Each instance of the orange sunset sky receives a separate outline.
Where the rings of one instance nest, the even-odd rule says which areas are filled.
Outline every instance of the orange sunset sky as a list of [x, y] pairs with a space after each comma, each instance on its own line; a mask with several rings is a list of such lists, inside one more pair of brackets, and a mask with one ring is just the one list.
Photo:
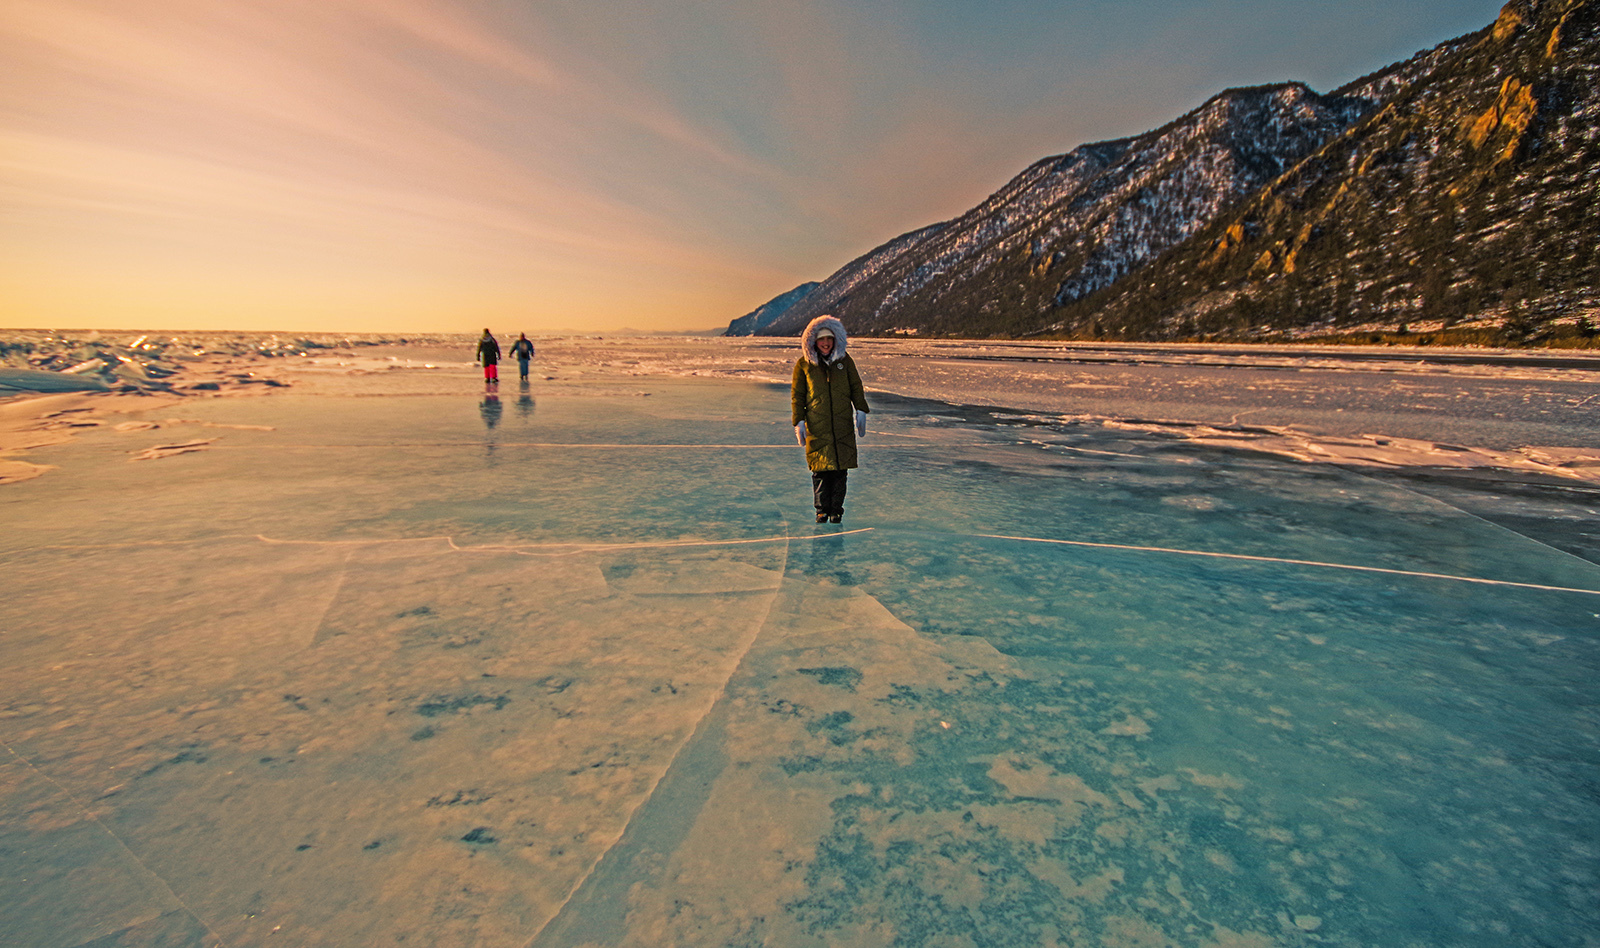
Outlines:
[[1493, 20], [1498, 3], [1409, 0], [1307, 4], [1298, 0], [590, 0], [0, 0], [0, 327], [414, 331], [684, 330], [713, 328], [905, 231], [963, 212], [1033, 161], [1089, 141], [1139, 133], [1167, 122], [1225, 87], [1299, 78], [1322, 91]]

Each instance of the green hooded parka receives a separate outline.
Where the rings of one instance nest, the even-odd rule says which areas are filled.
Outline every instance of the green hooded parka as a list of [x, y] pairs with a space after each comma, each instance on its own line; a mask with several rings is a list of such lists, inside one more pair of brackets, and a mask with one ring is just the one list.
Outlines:
[[[854, 411], [870, 412], [860, 375], [853, 361], [846, 353], [847, 338], [842, 324], [835, 317], [825, 316], [812, 321], [802, 336], [803, 355], [794, 365], [792, 389], [792, 425], [806, 424], [805, 450], [808, 467], [813, 472], [846, 470], [858, 467]], [[835, 350], [828, 362], [822, 360], [815, 344], [817, 333], [822, 328], [831, 329], [835, 339]]]

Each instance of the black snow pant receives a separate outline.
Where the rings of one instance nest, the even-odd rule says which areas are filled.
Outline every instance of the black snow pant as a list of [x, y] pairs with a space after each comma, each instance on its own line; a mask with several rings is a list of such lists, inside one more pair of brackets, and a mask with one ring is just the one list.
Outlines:
[[529, 375], [529, 370], [530, 360], [519, 357], [519, 362], [520, 378], [526, 380]]
[[847, 485], [848, 470], [812, 472], [815, 508], [818, 513], [832, 515], [842, 515]]

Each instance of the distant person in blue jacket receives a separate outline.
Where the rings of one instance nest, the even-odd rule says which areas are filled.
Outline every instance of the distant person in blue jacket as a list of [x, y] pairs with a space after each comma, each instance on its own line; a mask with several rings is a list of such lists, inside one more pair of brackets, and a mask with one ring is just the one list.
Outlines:
[[521, 334], [519, 340], [513, 344], [511, 352], [518, 359], [521, 381], [527, 381], [529, 377], [529, 365], [535, 354], [534, 346], [525, 334]]

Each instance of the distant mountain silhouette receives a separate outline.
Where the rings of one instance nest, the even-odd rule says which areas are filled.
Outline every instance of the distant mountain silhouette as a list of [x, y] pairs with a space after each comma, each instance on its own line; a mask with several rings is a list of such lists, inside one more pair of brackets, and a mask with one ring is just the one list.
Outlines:
[[776, 297], [749, 313], [730, 322], [724, 335], [735, 336], [755, 335], [765, 329], [785, 313], [797, 302], [809, 294], [821, 284], [815, 282], [807, 282]]

